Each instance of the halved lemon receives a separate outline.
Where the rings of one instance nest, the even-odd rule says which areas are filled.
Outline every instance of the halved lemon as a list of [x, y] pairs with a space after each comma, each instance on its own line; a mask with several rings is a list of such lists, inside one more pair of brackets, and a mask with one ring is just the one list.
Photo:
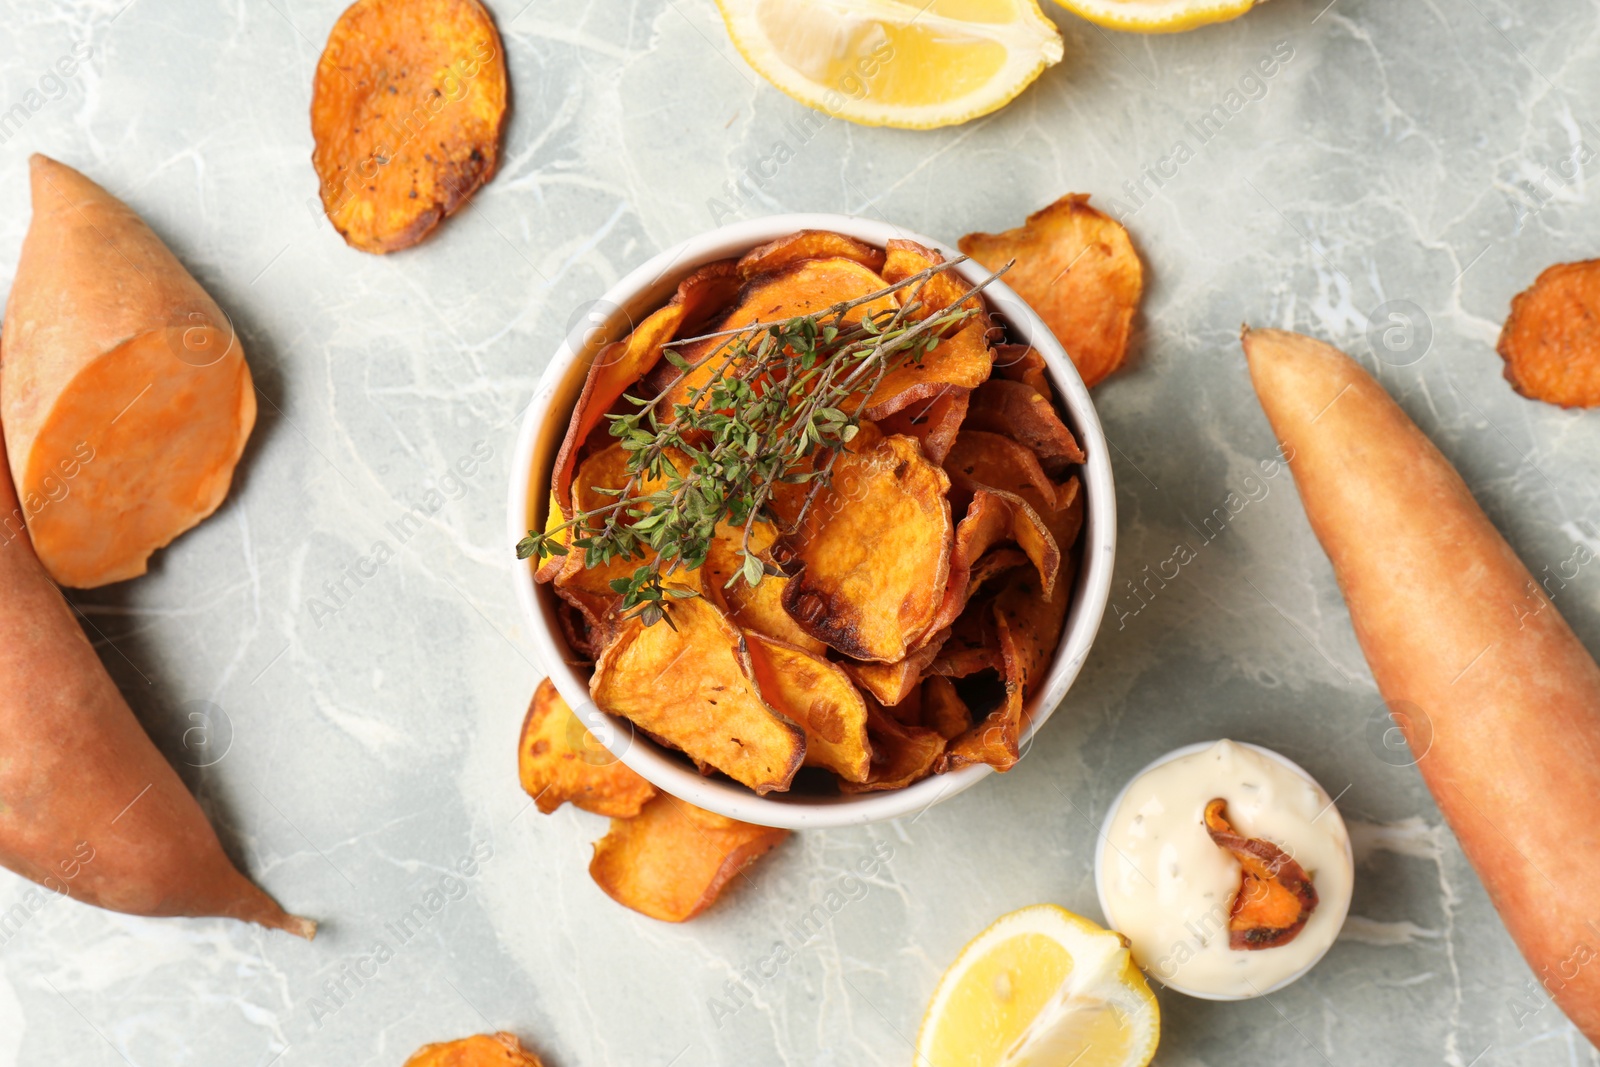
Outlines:
[[928, 1008], [918, 1036], [916, 1067], [1146, 1067], [1155, 1053], [1159, 1036], [1159, 1008], [1123, 937], [1054, 905], [1035, 905], [1005, 915], [968, 944], [943, 976]]
[[1045, 68], [1063, 56], [1062, 37], [1033, 0], [717, 0], [732, 41], [749, 64], [777, 88], [809, 107], [860, 124], [919, 129], [957, 124], [991, 112], [1016, 97]]
[[1056, 0], [1063, 7], [1101, 27], [1144, 33], [1169, 33], [1186, 31], [1207, 24], [1235, 19], [1250, 10], [1258, 0]]

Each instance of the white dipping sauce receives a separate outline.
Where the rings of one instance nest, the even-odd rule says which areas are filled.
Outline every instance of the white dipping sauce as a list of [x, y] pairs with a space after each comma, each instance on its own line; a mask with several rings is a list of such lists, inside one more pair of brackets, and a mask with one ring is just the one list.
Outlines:
[[[1181, 992], [1221, 999], [1254, 997], [1300, 976], [1331, 947], [1347, 915], [1352, 890], [1353, 866], [1347, 831], [1330, 797], [1313, 779], [1286, 761], [1250, 746], [1223, 740], [1153, 766], [1131, 782], [1107, 820], [1095, 867], [1099, 893], [1110, 926], [1130, 938], [1134, 960], [1149, 974]], [[1304, 927], [1288, 945], [1240, 951], [1229, 947], [1228, 918], [1241, 882], [1241, 868], [1230, 852], [1214, 843], [1202, 822], [1206, 803], [1219, 796], [1227, 801], [1226, 818], [1243, 836], [1269, 840], [1297, 861], [1312, 881], [1320, 901]]]

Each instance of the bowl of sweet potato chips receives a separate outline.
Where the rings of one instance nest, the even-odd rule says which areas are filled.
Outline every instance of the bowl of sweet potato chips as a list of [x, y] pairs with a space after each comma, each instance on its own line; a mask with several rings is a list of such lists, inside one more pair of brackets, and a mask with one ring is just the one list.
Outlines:
[[509, 503], [518, 595], [552, 684], [608, 752], [664, 792], [741, 822], [795, 829], [866, 823], [921, 810], [1017, 763], [1082, 668], [1108, 599], [1115, 544], [1115, 502], [1108, 447], [1085, 385], [1056, 337], [998, 273], [944, 245], [873, 219], [798, 213], [738, 223], [681, 242], [631, 272], [583, 314], [545, 372], [522, 424]]

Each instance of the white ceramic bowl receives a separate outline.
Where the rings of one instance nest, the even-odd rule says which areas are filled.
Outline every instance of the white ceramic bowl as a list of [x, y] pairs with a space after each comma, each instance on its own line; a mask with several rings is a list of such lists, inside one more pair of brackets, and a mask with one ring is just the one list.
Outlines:
[[[892, 238], [911, 239], [953, 257], [960, 253], [945, 244], [877, 220], [842, 215], [806, 213], [772, 216], [728, 225], [671, 246], [624, 277], [602, 297], [554, 355], [525, 413], [512, 466], [508, 526], [511, 545], [542, 523], [551, 468], [595, 352], [667, 301], [681, 278], [707, 262], [737, 256], [769, 240], [807, 228], [841, 232], [881, 247]], [[689, 763], [634, 731], [628, 723], [599, 712], [588, 698], [588, 670], [575, 668], [555, 612], [557, 601], [549, 587], [534, 583], [532, 561], [515, 564], [515, 590], [530, 625], [535, 650], [556, 688], [597, 736], [621, 760], [660, 789], [711, 811], [751, 823], [797, 829], [863, 824], [918, 812], [971, 786], [992, 772], [988, 766], [975, 766], [928, 778], [902, 790], [847, 796], [775, 793], [762, 797], [738, 783], [702, 777]], [[1089, 652], [1108, 600], [1116, 537], [1114, 486], [1106, 440], [1088, 393], [1067, 354], [1037, 315], [1007, 285], [991, 284], [985, 292], [991, 307], [1008, 324], [1010, 341], [1030, 344], [1044, 356], [1070, 425], [1089, 458], [1080, 472], [1086, 507], [1082, 562], [1060, 645], [1044, 683], [1029, 703], [1030, 723], [1022, 741], [1025, 747], [1063, 698]], [[956, 268], [974, 283], [988, 272], [971, 261]]]
[[[1180, 758], [1204, 751], [1217, 743], [1216, 739], [1183, 746], [1158, 757], [1129, 778], [1110, 805], [1100, 827], [1094, 862], [1096, 890], [1102, 913], [1110, 926], [1111, 912], [1104, 887], [1105, 854], [1113, 819], [1132, 785], [1150, 771]], [[1152, 976], [1167, 988], [1194, 998], [1216, 1001], [1234, 1001], [1254, 999], [1283, 989], [1301, 978], [1318, 964], [1337, 940], [1337, 930], [1334, 939], [1300, 969], [1257, 993], [1233, 994], [1194, 990], [1179, 983]], [[1233, 743], [1249, 749], [1276, 762], [1311, 784], [1326, 798], [1328, 793], [1309, 772], [1278, 752], [1253, 743], [1234, 741]], [[1354, 869], [1353, 851], [1347, 828], [1345, 833], [1346, 859], [1350, 869]], [[1332, 798], [1327, 798], [1329, 813], [1344, 827], [1342, 818]], [[1337, 923], [1341, 929], [1348, 914], [1350, 901], [1347, 897]]]

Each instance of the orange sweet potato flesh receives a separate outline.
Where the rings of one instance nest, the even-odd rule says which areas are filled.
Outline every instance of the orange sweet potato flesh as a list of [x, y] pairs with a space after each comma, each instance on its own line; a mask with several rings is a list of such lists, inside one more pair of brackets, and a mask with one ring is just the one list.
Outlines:
[[522, 1047], [517, 1037], [511, 1033], [502, 1032], [490, 1035], [478, 1035], [424, 1046], [405, 1061], [404, 1067], [544, 1067], [540, 1058]]
[[1070, 194], [1028, 217], [1023, 226], [997, 234], [973, 233], [960, 239], [960, 250], [993, 271], [1015, 258], [1015, 265], [1001, 279], [1040, 315], [1073, 360], [1086, 386], [1094, 385], [1121, 366], [1127, 355], [1132, 322], [1143, 292], [1143, 268], [1124, 227], [1090, 206], [1086, 194]]
[[738, 822], [697, 808], [665, 793], [650, 801], [635, 819], [614, 819], [606, 836], [595, 844], [589, 873], [595, 882], [617, 902], [646, 916], [668, 922], [683, 922], [693, 918], [713, 904], [726, 886], [749, 866], [788, 837], [790, 831]]
[[145, 916], [224, 916], [312, 938], [317, 924], [288, 914], [233, 867], [197, 803], [145, 733], [105, 671], [68, 606], [33, 554], [9, 476], [0, 462], [0, 754], [0, 865], [53, 891], [107, 909]]
[[30, 160], [34, 210], [0, 332], [5, 372], [0, 378], [0, 417], [10, 456], [10, 470], [39, 559], [57, 583], [86, 589], [144, 574], [150, 555], [211, 514], [221, 503], [255, 420], [255, 393], [243, 351], [227, 317], [142, 220], [118, 200], [76, 170], [37, 154]]
[[1541, 273], [1532, 287], [1514, 297], [1497, 346], [1505, 364], [1504, 375], [1521, 395], [1566, 407], [1593, 407], [1600, 403], [1600, 259], [1554, 265]]
[[[801, 629], [783, 608], [782, 597], [789, 580], [779, 575], [766, 575], [756, 586], [750, 586], [740, 575], [742, 564], [743, 528], [721, 524], [713, 539], [702, 569], [702, 585], [706, 595], [739, 627], [814, 653], [824, 652], [827, 646]], [[769, 523], [757, 522], [751, 528], [750, 548], [764, 559], [771, 559], [778, 531]]]
[[1203, 813], [1203, 823], [1215, 844], [1229, 851], [1241, 865], [1241, 883], [1230, 907], [1230, 949], [1253, 950], [1272, 948], [1292, 942], [1318, 905], [1318, 894], [1303, 868], [1277, 845], [1262, 839], [1248, 838], [1236, 831], [1226, 817], [1226, 799], [1219, 798], [1209, 801]]
[[1600, 668], [1487, 517], [1450, 463], [1372, 378], [1352, 360], [1322, 342], [1279, 330], [1246, 330], [1242, 341], [1258, 397], [1287, 455], [1310, 524], [1333, 564], [1361, 646], [1385, 700], [1416, 705], [1402, 727], [1431, 726], [1431, 746], [1408, 732], [1422, 775], [1516, 943], [1559, 1005], [1591, 1041], [1600, 1041], [1600, 967], [1573, 965], [1575, 950], [1594, 943], [1594, 887], [1600, 880]]
[[681, 749], [698, 763], [711, 766], [760, 794], [786, 789], [804, 759], [805, 741], [800, 727], [779, 715], [763, 700], [751, 673], [748, 652], [740, 632], [703, 596], [668, 602], [669, 620], [646, 627], [636, 618], [626, 621], [598, 660], [589, 688], [598, 708], [629, 719], [637, 726]]
[[320, 180], [322, 201], [333, 225], [353, 248], [372, 253], [388, 253], [416, 245], [463, 205], [495, 173], [509, 92], [501, 42], [491, 16], [478, 0], [358, 0], [343, 13], [332, 30], [314, 76], [312, 102], [313, 163]]
[[524, 721], [519, 742], [519, 777], [522, 786], [542, 813], [549, 814], [568, 801], [583, 810], [610, 817], [632, 817], [657, 793], [652, 785], [620, 761], [594, 737], [547, 678], [540, 681]]
[[946, 628], [923, 639], [920, 647], [908, 653], [904, 659], [894, 663], [863, 663], [851, 660], [844, 661], [843, 668], [859, 686], [888, 708], [899, 705], [917, 692], [920, 681], [940, 652], [950, 633]]

